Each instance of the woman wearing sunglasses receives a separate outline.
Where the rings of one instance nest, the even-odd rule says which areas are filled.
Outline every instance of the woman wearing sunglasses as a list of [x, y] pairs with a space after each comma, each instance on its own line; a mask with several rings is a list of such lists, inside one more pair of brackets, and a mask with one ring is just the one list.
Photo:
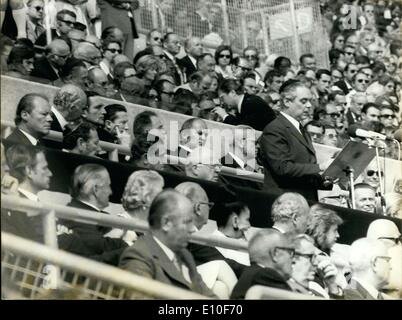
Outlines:
[[215, 72], [221, 75], [225, 79], [229, 78], [233, 78], [233, 74], [232, 71], [231, 66], [230, 66], [232, 62], [233, 54], [231, 47], [226, 45], [221, 45], [216, 49], [215, 54], [215, 62], [216, 60]]

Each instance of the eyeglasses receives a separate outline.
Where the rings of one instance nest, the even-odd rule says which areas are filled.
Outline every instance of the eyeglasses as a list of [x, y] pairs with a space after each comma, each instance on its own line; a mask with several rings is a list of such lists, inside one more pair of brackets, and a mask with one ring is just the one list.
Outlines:
[[247, 59], [252, 60], [250, 59], [256, 60], [257, 58], [257, 56], [255, 55], [245, 55], [244, 57]]
[[280, 99], [276, 100], [272, 100], [272, 104], [276, 104], [280, 102]]
[[355, 53], [353, 52], [345, 52], [346, 55], [353, 55]]
[[349, 70], [350, 74], [351, 72], [352, 74], [357, 72], [357, 69], [353, 69]]
[[230, 55], [228, 55], [220, 54], [219, 57], [221, 58], [225, 58], [230, 59]]
[[359, 79], [355, 80], [359, 83], [363, 83], [363, 82], [367, 84], [369, 83], [369, 80], [361, 79]]
[[397, 117], [393, 114], [387, 114], [385, 115], [380, 115], [381, 118], [392, 119], [393, 119]]
[[391, 237], [380, 237], [377, 239], [382, 240], [389, 240], [393, 241], [397, 246], [398, 243], [402, 243], [402, 235], [399, 235], [401, 236], [395, 238]]
[[248, 72], [252, 70], [252, 69], [247, 67], [239, 66], [237, 66], [243, 70], [241, 71]]
[[210, 211], [213, 208], [214, 204], [213, 202], [198, 202], [194, 204], [194, 209], [196, 210], [200, 210], [200, 206], [203, 205], [207, 205]]
[[34, 7], [36, 11], [43, 11], [44, 9], [45, 8], [40, 6], [36, 6]]
[[291, 257], [293, 257], [295, 254], [295, 250], [294, 248], [284, 247], [275, 247], [274, 249], [275, 251], [279, 249], [280, 250], [286, 251], [290, 256]]
[[332, 113], [325, 113], [328, 115], [332, 118], [338, 118], [342, 115], [340, 113], [336, 112]]
[[69, 26], [70, 27], [74, 27], [75, 22], [61, 19], [58, 20], [62, 22], [63, 22]]
[[107, 48], [106, 50], [112, 52], [112, 53], [116, 53], [116, 52], [120, 54], [122, 53], [122, 50], [120, 49], [111, 48]]
[[153, 40], [156, 41], [160, 41], [163, 39], [159, 37], [154, 37]]
[[174, 95], [174, 92], [170, 92], [162, 91], [160, 92], [170, 96], [171, 97], [175, 96]]
[[296, 251], [294, 253], [295, 258], [296, 256], [298, 257], [302, 257], [307, 259], [310, 260], [311, 263], [313, 263], [315, 256], [314, 252], [313, 254], [306, 254]]
[[153, 95], [152, 94], [148, 95], [148, 98], [151, 99], [158, 100], [158, 96], [157, 95]]
[[[366, 175], [370, 177], [373, 176], [375, 173], [378, 177], [379, 176], [379, 172], [374, 170], [367, 170], [366, 174], [368, 174]], [[382, 177], [384, 174], [384, 172], [382, 171], [380, 171]]]

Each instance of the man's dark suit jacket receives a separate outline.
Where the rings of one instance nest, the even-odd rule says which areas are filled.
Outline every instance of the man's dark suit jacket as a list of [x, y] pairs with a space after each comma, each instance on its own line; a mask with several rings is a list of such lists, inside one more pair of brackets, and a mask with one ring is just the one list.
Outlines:
[[173, 64], [174, 68], [174, 73], [172, 74], [175, 81], [175, 85], [178, 86], [183, 84], [181, 80], [180, 73], [181, 71], [177, 63], [177, 60], [174, 56], [174, 61], [172, 60], [165, 54], [165, 59], [171, 63]]
[[228, 264], [233, 270], [238, 278], [239, 278], [247, 266], [239, 263], [236, 261], [225, 257], [214, 247], [193, 243], [189, 243], [188, 248], [194, 258], [196, 264], [199, 265], [212, 261], [217, 260], [223, 260], [228, 263]]
[[308, 136], [308, 141], [302, 135], [293, 125], [290, 121], [285, 118], [281, 113], [277, 118], [266, 126], [260, 139], [262, 158], [264, 166], [264, 187], [266, 191], [280, 193], [290, 191], [297, 192], [309, 199], [313, 200], [317, 200], [317, 190], [323, 180], [319, 174], [320, 169], [318, 164], [313, 146], [310, 138]]
[[276, 118], [276, 116], [272, 108], [261, 98], [255, 95], [251, 95], [245, 94], [243, 101], [242, 101], [240, 113], [235, 117], [230, 115], [225, 118], [224, 123], [234, 125], [248, 125], [255, 129], [255, 130], [262, 131], [266, 125]]
[[[43, 234], [42, 215], [37, 215], [33, 216], [29, 215], [25, 212], [9, 210], [1, 209], [1, 230], [7, 232], [14, 234], [21, 237], [29, 239], [36, 242], [43, 243]], [[26, 196], [19, 192], [18, 193], [19, 197], [26, 199]]]
[[[21, 144], [29, 146], [34, 146], [26, 136], [25, 134], [21, 132], [17, 127], [3, 142], [4, 146], [6, 150], [13, 145], [17, 144]], [[43, 142], [39, 141], [39, 145], [40, 144]]]
[[[352, 111], [349, 109], [346, 113], [346, 119], [348, 123], [349, 126], [359, 122], [361, 121], [356, 121], [352, 114]], [[359, 117], [355, 115], [356, 119], [357, 119], [361, 118]]]
[[347, 85], [345, 81], [346, 80], [341, 80], [337, 82], [333, 85], [336, 86], [341, 89], [344, 93], [346, 96], [351, 90]]
[[377, 300], [378, 298], [379, 297], [374, 297], [358, 282], [354, 279], [352, 278], [351, 282], [350, 283], [344, 290], [344, 299], [347, 300]]
[[147, 277], [167, 284], [172, 285], [199, 293], [207, 296], [214, 297], [214, 294], [209, 290], [196, 270], [196, 266], [193, 258], [191, 254], [188, 250], [184, 249], [176, 255], [189, 270], [190, 277], [192, 282], [190, 284], [178, 269], [168, 257], [149, 232], [141, 237], [131, 246], [124, 251], [120, 258], [119, 267], [132, 272], [141, 276]]
[[[45, 31], [41, 33], [35, 42], [36, 47], [37, 46], [46, 47], [47, 45], [47, 32]], [[61, 37], [57, 34], [56, 29], [51, 29], [51, 36], [52, 40], [59, 38]]]
[[[104, 234], [110, 231], [110, 228], [69, 220], [60, 220], [58, 223], [65, 226], [69, 229], [73, 231], [73, 237], [65, 237], [64, 241], [60, 247], [67, 251], [73, 252], [90, 258], [93, 256], [99, 256], [97, 260], [108, 264], [117, 265], [121, 254], [128, 245], [123, 240], [104, 237]], [[93, 208], [85, 204], [78, 200], [74, 199], [66, 206], [82, 209], [98, 212]], [[78, 248], [86, 248], [82, 251]]]
[[270, 268], [264, 268], [260, 266], [255, 264], [251, 264], [244, 272], [238, 281], [233, 290], [230, 299], [244, 299], [247, 292], [252, 286], [257, 285], [267, 286], [269, 287], [291, 291], [291, 289], [287, 283], [285, 278], [275, 270]]
[[185, 73], [187, 77], [187, 81], [191, 75], [192, 74], [197, 71], [197, 69], [192, 62], [188, 56], [189, 55], [187, 55], [180, 59], [177, 59], [177, 63], [181, 69], [183, 73]]
[[31, 74], [33, 76], [50, 80], [51, 81], [55, 81], [60, 78], [59, 77], [58, 73], [57, 75], [56, 73], [50, 64], [50, 63], [46, 57], [44, 57], [39, 59], [34, 62], [34, 68]]

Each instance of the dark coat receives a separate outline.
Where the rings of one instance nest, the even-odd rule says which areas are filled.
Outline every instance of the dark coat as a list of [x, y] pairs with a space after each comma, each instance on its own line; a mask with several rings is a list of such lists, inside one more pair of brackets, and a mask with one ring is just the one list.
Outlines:
[[[34, 146], [26, 136], [25, 134], [21, 132], [17, 127], [4, 141], [3, 139], [3, 143], [6, 150], [13, 145], [17, 144], [21, 144], [29, 146]], [[41, 143], [41, 141], [39, 141], [39, 146]]]
[[333, 85], [336, 86], [341, 89], [344, 93], [346, 95], [352, 90], [349, 88], [348, 87], [345, 81], [346, 80], [341, 80], [337, 82]]
[[34, 68], [31, 74], [32, 76], [47, 79], [51, 81], [55, 81], [60, 78], [59, 76], [54, 70], [50, 64], [50, 63], [46, 57], [44, 57], [39, 59], [34, 62]]
[[309, 199], [313, 200], [317, 200], [317, 190], [322, 180], [319, 174], [320, 170], [312, 143], [310, 137], [307, 141], [301, 134], [281, 113], [277, 118], [266, 126], [260, 139], [261, 150], [265, 176], [264, 183], [264, 187], [266, 191], [280, 193], [290, 191], [297, 192]]
[[[113, 239], [103, 235], [110, 231], [110, 228], [106, 227], [69, 220], [60, 220], [59, 224], [63, 225], [74, 233], [71, 235], [65, 235], [59, 239], [59, 246], [64, 250], [91, 258], [96, 257], [95, 259], [102, 262], [114, 265], [117, 265], [121, 254], [127, 245], [122, 239]], [[76, 199], [74, 199], [66, 206], [93, 211], [98, 211]]]
[[138, 239], [133, 245], [125, 250], [120, 258], [119, 267], [139, 275], [146, 277], [171, 285], [196, 292], [210, 297], [215, 296], [206, 286], [201, 277], [197, 272], [194, 260], [190, 252], [185, 249], [175, 255], [180, 256], [181, 262], [188, 267], [190, 276], [192, 282], [190, 284], [175, 266], [152, 236], [151, 234], [146, 234]]
[[264, 268], [255, 264], [253, 264], [247, 268], [239, 279], [233, 290], [230, 299], [244, 299], [247, 292], [252, 286], [256, 285], [260, 285], [280, 289], [291, 291], [291, 289], [287, 283], [285, 278], [281, 275], [275, 270], [270, 268]]
[[242, 101], [240, 113], [235, 117], [230, 115], [225, 118], [224, 123], [234, 125], [248, 125], [255, 129], [255, 130], [262, 131], [266, 125], [276, 118], [276, 116], [272, 108], [261, 98], [255, 95], [251, 95], [245, 94], [243, 101]]
[[177, 63], [181, 69], [183, 73], [185, 73], [187, 77], [187, 81], [191, 75], [192, 74], [197, 71], [197, 66], [194, 66], [194, 65], [188, 56], [189, 55], [187, 55], [180, 59], [177, 59]]

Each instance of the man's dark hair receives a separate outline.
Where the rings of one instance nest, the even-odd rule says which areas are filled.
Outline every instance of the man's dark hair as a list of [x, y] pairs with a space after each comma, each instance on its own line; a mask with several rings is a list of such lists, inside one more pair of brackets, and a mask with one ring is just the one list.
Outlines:
[[177, 35], [177, 33], [173, 32], [168, 32], [163, 38], [163, 44], [169, 41], [169, 39], [171, 35]]
[[272, 84], [274, 77], [281, 77], [283, 76], [279, 71], [274, 69], [267, 72], [264, 78], [264, 83]]
[[7, 62], [8, 65], [15, 65], [22, 64], [24, 59], [25, 60], [26, 60], [34, 58], [35, 54], [34, 49], [26, 46], [14, 46], [11, 51], [8, 57]]
[[336, 63], [336, 62], [344, 52], [345, 51], [333, 48], [329, 50], [329, 56], [330, 64], [333, 65]]
[[195, 82], [200, 83], [204, 77], [204, 76], [201, 72], [197, 71], [197, 72], [192, 73], [189, 78], [188, 81], [189, 82], [197, 81]]
[[131, 147], [131, 151], [133, 159], [139, 159], [142, 155], [148, 151], [148, 150], [158, 139], [154, 141], [150, 141], [148, 138], [148, 130], [152, 123], [151, 117], [157, 117], [156, 113], [152, 111], [143, 111], [136, 116], [134, 120], [133, 127], [133, 132], [134, 138], [133, 143]]
[[361, 55], [355, 57], [355, 61], [356, 65], [361, 64], [365, 64], [370, 65], [370, 60], [367, 56]]
[[179, 193], [172, 189], [166, 189], [158, 194], [152, 202], [149, 210], [148, 221], [150, 228], [156, 230], [160, 229], [162, 225], [162, 218], [167, 215], [171, 214], [177, 210], [178, 201], [178, 197]]
[[24, 95], [20, 100], [17, 106], [16, 115], [14, 121], [17, 126], [22, 121], [21, 114], [24, 111], [31, 113], [34, 108], [34, 103], [35, 99], [40, 98], [44, 99], [47, 101], [49, 101], [47, 97], [44, 95], [37, 93], [31, 93]]
[[60, 76], [64, 79], [72, 75], [75, 69], [79, 68], [81, 67], [86, 68], [86, 66], [84, 62], [82, 60], [74, 58], [75, 57], [69, 57], [66, 61], [66, 62], [62, 67], [60, 71]]
[[197, 68], [199, 68], [199, 66], [200, 62], [204, 60], [205, 57], [209, 56], [214, 59], [213, 55], [210, 53], [204, 53], [200, 55], [197, 59]]
[[371, 108], [375, 108], [379, 110], [380, 110], [380, 108], [377, 104], [369, 102], [369, 103], [364, 104], [364, 105], [361, 112], [365, 114], [367, 114], [368, 109]]
[[193, 103], [197, 103], [198, 99], [194, 93], [188, 90], [181, 88], [179, 88], [175, 93], [173, 99], [174, 108], [174, 112], [175, 112], [188, 115], [192, 115], [192, 105]]
[[316, 79], [318, 80], [320, 79], [322, 75], [329, 75], [327, 76], [331, 77], [331, 72], [329, 70], [325, 69], [319, 69], [318, 71], [317, 69], [316, 75]]
[[335, 91], [331, 91], [328, 96], [328, 101], [331, 102], [335, 101], [336, 97], [336, 96], [340, 95], [345, 96], [345, 93], [343, 91], [339, 90], [333, 90]]
[[286, 62], [290, 68], [291, 64], [291, 60], [288, 58], [284, 56], [279, 56], [279, 57], [275, 59], [274, 64], [274, 69], [278, 70], [281, 66], [283, 62]]
[[377, 61], [373, 62], [370, 66], [370, 67], [373, 71], [373, 74], [376, 74], [380, 72], [380, 71], [385, 72], [386, 72], [386, 67], [384, 63], [380, 61]]
[[74, 149], [77, 145], [77, 143], [80, 138], [84, 140], [83, 141], [87, 142], [90, 138], [90, 131], [92, 130], [96, 130], [96, 127], [92, 124], [86, 121], [81, 123], [78, 127], [74, 129], [66, 128], [63, 132], [63, 140], [62, 144], [64, 149], [70, 150]]
[[228, 221], [232, 214], [234, 214], [238, 216], [239, 217], [242, 211], [244, 211], [247, 207], [247, 206], [244, 202], [238, 201], [236, 202], [224, 203], [220, 205], [219, 206], [219, 215], [217, 215], [216, 221], [218, 228], [220, 227], [224, 227], [227, 225]]
[[242, 87], [240, 83], [236, 80], [232, 79], [224, 79], [221, 83], [219, 87], [219, 91], [221, 91], [227, 94], [231, 92], [231, 91], [235, 91], [237, 94], [241, 94], [242, 92]]
[[57, 20], [63, 20], [65, 15], [68, 15], [74, 18], [75, 19], [77, 18], [76, 14], [73, 12], [69, 10], [65, 9], [58, 11], [56, 17]]
[[305, 53], [307, 54], [302, 54], [299, 59], [300, 64], [303, 64], [304, 59], [307, 58], [314, 58], [314, 55], [310, 53]]
[[394, 55], [398, 56], [398, 52], [396, 52], [402, 48], [402, 41], [398, 39], [396, 39], [392, 41], [390, 45], [390, 52], [393, 56]]
[[9, 148], [6, 152], [6, 157], [10, 175], [17, 179], [20, 184], [27, 178], [27, 174], [26, 169], [28, 167], [33, 168], [36, 164], [36, 155], [44, 151], [42, 149], [31, 146], [24, 145], [18, 144], [19, 145], [14, 145]]
[[357, 66], [356, 63], [353, 62], [351, 63], [346, 64], [344, 71], [347, 72], [348, 71], [350, 66], [353, 65]]
[[105, 112], [104, 121], [105, 121], [109, 120], [113, 122], [117, 117], [117, 113], [120, 112], [127, 112], [127, 110], [125, 106], [118, 104], [113, 104], [105, 106]]

